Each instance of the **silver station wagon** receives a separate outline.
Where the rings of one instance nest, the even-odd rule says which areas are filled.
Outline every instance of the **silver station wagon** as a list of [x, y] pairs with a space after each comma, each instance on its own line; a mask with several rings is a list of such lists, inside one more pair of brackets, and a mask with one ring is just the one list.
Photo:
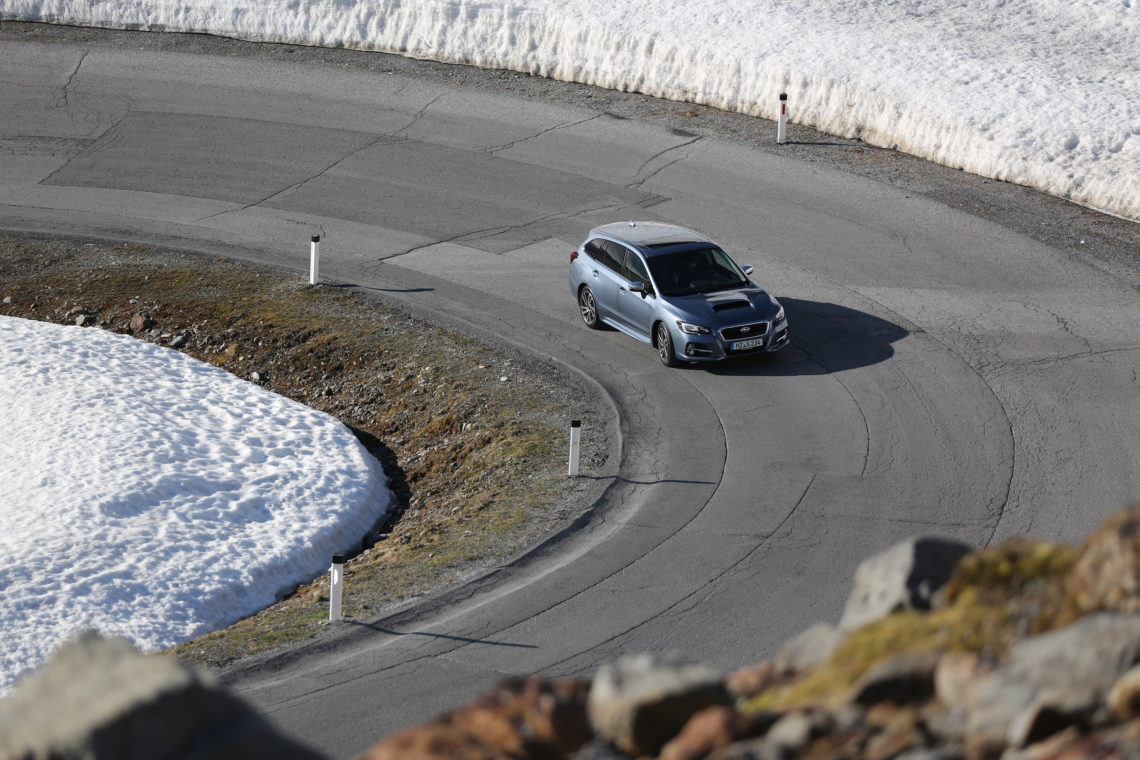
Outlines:
[[711, 239], [689, 229], [664, 222], [632, 222], [604, 225], [591, 230], [581, 247], [570, 255], [569, 284], [584, 323], [595, 330], [606, 324], [654, 347], [665, 366], [720, 360], [778, 350], [788, 344], [789, 334], [784, 310], [778, 301], [749, 279], [753, 267], [741, 267]]

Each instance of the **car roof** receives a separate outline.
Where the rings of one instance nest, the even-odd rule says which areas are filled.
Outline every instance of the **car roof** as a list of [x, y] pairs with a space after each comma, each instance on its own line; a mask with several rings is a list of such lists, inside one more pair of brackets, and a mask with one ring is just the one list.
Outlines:
[[594, 228], [590, 233], [591, 238], [601, 234], [636, 246], [643, 249], [649, 246], [655, 247], [698, 242], [713, 244], [712, 240], [697, 232], [679, 225], [660, 222], [641, 222], [632, 221], [604, 225]]

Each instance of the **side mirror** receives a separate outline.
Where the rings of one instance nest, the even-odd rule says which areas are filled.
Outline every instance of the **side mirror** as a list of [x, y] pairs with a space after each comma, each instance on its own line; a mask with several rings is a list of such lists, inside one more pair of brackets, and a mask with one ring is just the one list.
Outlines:
[[751, 264], [742, 266], [742, 270], [746, 276], [751, 276], [754, 268]]
[[629, 291], [635, 293], [640, 293], [643, 299], [644, 298], [653, 292], [644, 282], [636, 281], [638, 282], [630, 282]]

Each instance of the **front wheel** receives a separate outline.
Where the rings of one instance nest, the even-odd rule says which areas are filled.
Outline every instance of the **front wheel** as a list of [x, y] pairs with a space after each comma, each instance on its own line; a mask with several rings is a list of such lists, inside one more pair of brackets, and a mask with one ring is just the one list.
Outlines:
[[674, 354], [672, 339], [668, 329], [664, 323], [658, 323], [656, 330], [656, 340], [659, 357], [662, 363], [668, 367], [677, 367], [681, 363]]
[[601, 325], [599, 318], [595, 296], [590, 288], [587, 286], [581, 288], [578, 295], [578, 300], [581, 316], [586, 326], [592, 329], [600, 329]]

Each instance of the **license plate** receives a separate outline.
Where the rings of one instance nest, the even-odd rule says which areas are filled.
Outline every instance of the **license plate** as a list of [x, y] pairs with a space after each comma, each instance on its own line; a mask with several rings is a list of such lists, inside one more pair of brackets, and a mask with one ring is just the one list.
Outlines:
[[731, 344], [731, 349], [735, 351], [752, 349], [763, 346], [764, 342], [764, 338], [755, 338], [757, 339], [752, 339], [735, 342]]

